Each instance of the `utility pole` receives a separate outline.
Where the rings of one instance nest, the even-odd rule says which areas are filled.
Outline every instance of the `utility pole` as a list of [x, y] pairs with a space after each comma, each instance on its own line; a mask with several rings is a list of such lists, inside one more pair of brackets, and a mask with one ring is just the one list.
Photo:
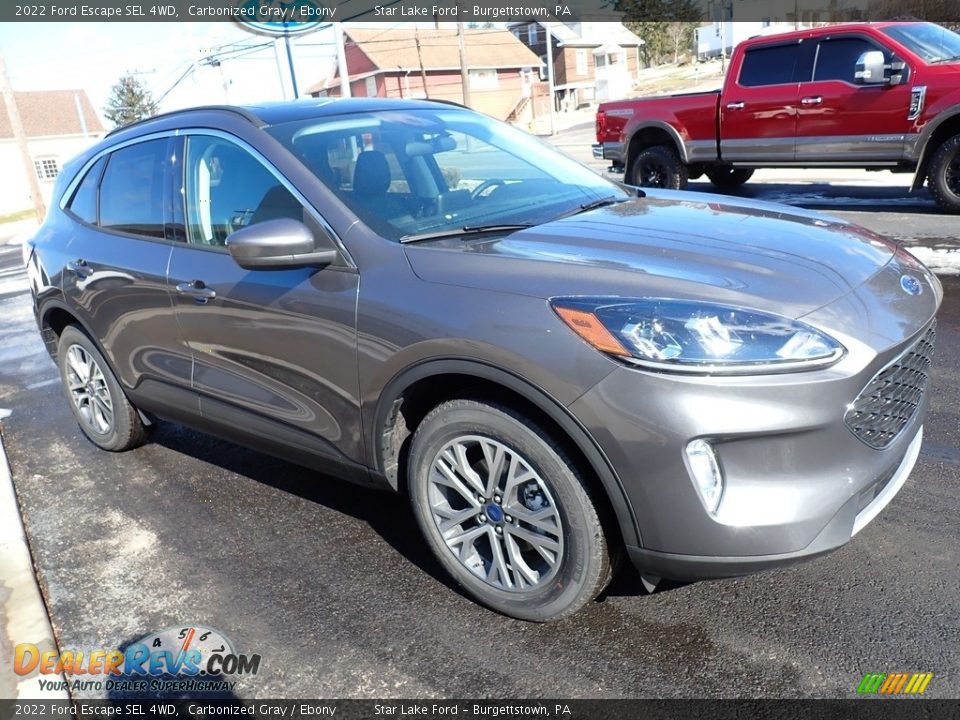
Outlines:
[[332, 24], [336, 41], [338, 72], [340, 79], [340, 83], [341, 97], [346, 98], [351, 97], [351, 92], [349, 74], [345, 53], [344, 38], [342, 23], [337, 22]]
[[6, 108], [12, 132], [20, 153], [23, 169], [25, 173], [32, 198], [33, 205], [38, 221], [42, 223], [46, 214], [46, 210], [36, 170], [29, 150], [28, 143], [14, 95], [8, 79], [4, 57], [0, 52], [0, 91], [6, 104]]
[[[464, 35], [464, 24], [461, 22], [457, 22], [457, 30], [462, 91], [463, 104], [468, 107], [472, 107], [469, 84], [469, 78]], [[459, 4], [457, 7], [459, 13]]]
[[554, 69], [551, 27], [552, 23], [546, 21], [544, 24], [547, 50], [546, 54], [547, 58], [548, 82], [549, 108], [549, 118], [550, 136], [554, 135], [556, 131], [555, 126], [555, 90]]
[[429, 92], [427, 86], [427, 78], [423, 62], [418, 28], [416, 24], [414, 26], [415, 41], [417, 54], [420, 70], [421, 79], [423, 87], [424, 97], [429, 100]]

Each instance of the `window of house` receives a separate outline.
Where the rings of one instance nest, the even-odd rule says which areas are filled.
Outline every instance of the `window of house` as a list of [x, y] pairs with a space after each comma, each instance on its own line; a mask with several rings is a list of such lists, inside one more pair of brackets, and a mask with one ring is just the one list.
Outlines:
[[540, 55], [539, 79], [542, 81], [547, 81], [549, 78], [549, 71], [548, 64], [547, 55]]
[[39, 158], [34, 160], [34, 165], [37, 175], [40, 180], [53, 180], [58, 176], [60, 169], [58, 162], [56, 158]]
[[528, 44], [533, 45], [538, 42], [538, 34], [539, 27], [536, 23], [532, 23], [527, 26], [528, 40]]
[[796, 67], [800, 52], [800, 44], [757, 47], [746, 52], [741, 69], [739, 79], [739, 85], [749, 87], [782, 84], [796, 82]]
[[587, 53], [586, 49], [577, 49], [576, 54], [576, 71], [578, 76], [585, 76], [588, 72], [588, 66]]
[[483, 90], [496, 88], [498, 85], [498, 75], [496, 69], [485, 69], [483, 70], [468, 70], [468, 76], [470, 89]]
[[841, 80], [853, 84], [855, 80], [856, 62], [864, 52], [880, 49], [863, 38], [849, 37], [823, 41], [819, 44], [813, 78], [816, 81]]
[[99, 203], [99, 225], [104, 229], [158, 238], [164, 238], [164, 202], [165, 172], [169, 154], [169, 141], [164, 138], [140, 143], [121, 148], [111, 153], [100, 184]]
[[376, 97], [378, 94], [376, 78], [375, 76], [370, 76], [365, 79], [365, 89], [367, 97]]
[[77, 187], [67, 207], [72, 214], [84, 221], [94, 226], [97, 222], [97, 207], [98, 185], [103, 168], [106, 163], [106, 156], [99, 159], [88, 171]]
[[265, 165], [247, 151], [233, 143], [217, 137], [197, 135], [188, 138], [185, 159], [185, 196], [187, 227], [187, 241], [192, 244], [208, 246], [223, 246], [228, 236], [236, 230], [269, 220], [287, 218], [305, 222], [304, 208], [296, 198]]

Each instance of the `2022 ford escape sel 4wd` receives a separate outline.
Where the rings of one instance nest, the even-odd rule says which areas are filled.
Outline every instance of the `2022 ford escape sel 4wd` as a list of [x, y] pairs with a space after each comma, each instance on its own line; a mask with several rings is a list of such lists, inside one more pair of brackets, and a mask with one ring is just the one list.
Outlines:
[[472, 598], [518, 619], [547, 620], [571, 614], [600, 593], [625, 553], [648, 581], [725, 577], [812, 557], [843, 545], [887, 504], [905, 482], [919, 451], [940, 282], [894, 243], [844, 221], [773, 205], [660, 190], [643, 195], [603, 179], [522, 132], [462, 108], [424, 101], [359, 99], [181, 111], [121, 129], [76, 160], [61, 176], [47, 220], [26, 250], [41, 335], [58, 364], [69, 403], [86, 437], [107, 451], [134, 448], [157, 416], [183, 423], [351, 480], [407, 493], [424, 537], [443, 566]]

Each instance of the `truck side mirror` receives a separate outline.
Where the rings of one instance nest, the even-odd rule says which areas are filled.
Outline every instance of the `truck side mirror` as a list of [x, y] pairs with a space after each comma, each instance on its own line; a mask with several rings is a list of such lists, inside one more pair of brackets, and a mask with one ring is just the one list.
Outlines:
[[861, 84], [884, 84], [888, 82], [886, 71], [887, 67], [884, 55], [881, 51], [874, 50], [862, 53], [857, 61], [854, 76], [855, 80]]

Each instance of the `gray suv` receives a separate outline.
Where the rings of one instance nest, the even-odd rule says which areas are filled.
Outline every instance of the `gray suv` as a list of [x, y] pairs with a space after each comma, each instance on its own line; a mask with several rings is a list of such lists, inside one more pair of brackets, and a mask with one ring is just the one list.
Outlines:
[[159, 417], [185, 424], [343, 478], [404, 493], [437, 560], [471, 597], [505, 614], [539, 622], [570, 615], [601, 592], [626, 554], [651, 588], [662, 578], [689, 580], [736, 575], [817, 556], [844, 544], [887, 505], [906, 480], [919, 452], [940, 283], [921, 263], [886, 239], [843, 221], [774, 205], [666, 191], [641, 192], [607, 181], [521, 131], [460, 107], [424, 101], [361, 99], [193, 109], [157, 117], [114, 132], [62, 172], [48, 218], [27, 249], [37, 323], [59, 370], [70, 406], [87, 438], [107, 451], [138, 446]]

